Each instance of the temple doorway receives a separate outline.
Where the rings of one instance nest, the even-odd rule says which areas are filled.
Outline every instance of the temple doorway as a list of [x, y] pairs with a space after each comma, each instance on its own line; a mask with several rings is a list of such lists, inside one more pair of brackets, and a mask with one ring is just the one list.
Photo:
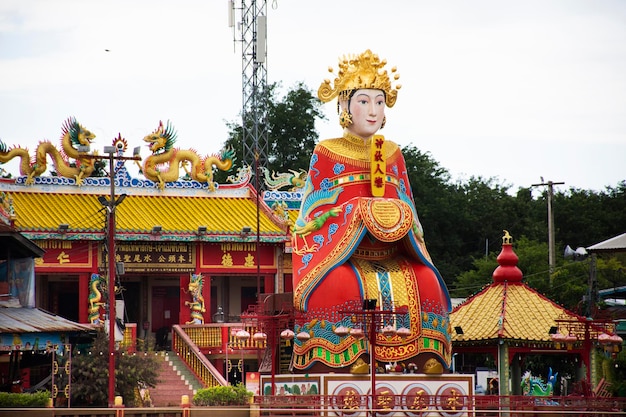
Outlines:
[[177, 286], [152, 286], [151, 318], [152, 330], [155, 334], [156, 347], [159, 349], [168, 349], [169, 334], [173, 325], [178, 324], [180, 308], [180, 288]]

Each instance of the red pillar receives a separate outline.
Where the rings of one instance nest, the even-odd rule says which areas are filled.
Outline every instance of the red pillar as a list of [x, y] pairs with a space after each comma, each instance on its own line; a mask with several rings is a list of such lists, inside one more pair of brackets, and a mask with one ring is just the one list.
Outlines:
[[88, 315], [89, 291], [90, 273], [80, 273], [78, 279], [79, 288], [78, 297], [78, 321], [81, 323], [88, 323]]
[[190, 309], [185, 305], [185, 301], [191, 301], [191, 297], [188, 293], [188, 288], [190, 280], [190, 275], [186, 274], [179, 277], [180, 294], [179, 303], [179, 313], [178, 324], [184, 324], [191, 319]]
[[274, 277], [271, 275], [265, 275], [264, 278], [264, 288], [263, 292], [267, 294], [270, 294], [275, 292], [274, 283]]
[[204, 316], [205, 320], [205, 323], [213, 323], [213, 318], [211, 315], [212, 310], [211, 299], [211, 276], [203, 276], [203, 284], [202, 295], [204, 299], [205, 307], [206, 312]]

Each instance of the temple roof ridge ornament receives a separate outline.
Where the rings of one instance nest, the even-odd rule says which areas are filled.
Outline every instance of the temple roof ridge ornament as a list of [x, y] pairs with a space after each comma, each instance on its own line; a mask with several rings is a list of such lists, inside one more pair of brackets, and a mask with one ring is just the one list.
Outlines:
[[494, 283], [501, 283], [505, 282], [512, 283], [520, 283], [523, 277], [523, 273], [517, 266], [519, 258], [514, 251], [512, 243], [513, 239], [507, 230], [503, 230], [504, 234], [502, 238], [502, 250], [496, 259], [499, 265], [494, 271], [492, 276]]
[[304, 187], [305, 182], [308, 175], [308, 172], [302, 169], [298, 171], [290, 169], [286, 172], [282, 172], [271, 171], [265, 167], [261, 167], [264, 183], [269, 190], [277, 191], [285, 187], [289, 187], [289, 192], [294, 192], [300, 190]]
[[[230, 172], [236, 160], [234, 149], [224, 148], [217, 154], [202, 156], [192, 149], [181, 149], [174, 147], [178, 135], [169, 120], [165, 125], [161, 122], [152, 133], [144, 137], [143, 141], [149, 144], [151, 154], [144, 159], [143, 165], [136, 160], [140, 178], [132, 177], [129, 173], [123, 155], [129, 145], [121, 134], [114, 138], [112, 143], [115, 150], [115, 166], [114, 181], [116, 187], [131, 187], [137, 189], [155, 188], [161, 191], [166, 189], [187, 190], [197, 190], [214, 193], [220, 188], [232, 189], [247, 188], [251, 178], [251, 168], [246, 166], [240, 168], [227, 177], [227, 184], [220, 184], [214, 181], [213, 174], [215, 170]], [[11, 180], [17, 185], [46, 187], [55, 186], [54, 193], [60, 188], [82, 186], [82, 192], [91, 187], [110, 187], [110, 177], [97, 168], [95, 161], [102, 158], [95, 152], [89, 150], [96, 136], [76, 121], [75, 117], [70, 117], [64, 122], [60, 148], [46, 140], [39, 143], [34, 156], [30, 155], [28, 149], [19, 145], [8, 146], [0, 139], [0, 166], [16, 158], [20, 160], [20, 175]], [[45, 176], [49, 169], [48, 159], [52, 159], [54, 171]], [[293, 172], [292, 176], [297, 178], [306, 174]]]

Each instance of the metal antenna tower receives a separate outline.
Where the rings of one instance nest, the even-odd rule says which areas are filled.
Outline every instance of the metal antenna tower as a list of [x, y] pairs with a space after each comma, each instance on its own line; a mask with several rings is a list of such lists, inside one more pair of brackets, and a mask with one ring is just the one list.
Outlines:
[[[243, 163], [254, 168], [255, 182], [255, 187], [258, 192], [262, 182], [258, 181], [259, 170], [266, 165], [268, 149], [267, 111], [267, 100], [266, 91], [267, 83], [266, 52], [267, 36], [267, 0], [240, 0], [241, 20], [238, 24], [240, 37], [238, 39], [234, 33], [235, 41], [240, 41], [242, 46], [242, 91]], [[229, 5], [229, 25], [234, 28], [235, 8], [234, 0], [230, 0]]]

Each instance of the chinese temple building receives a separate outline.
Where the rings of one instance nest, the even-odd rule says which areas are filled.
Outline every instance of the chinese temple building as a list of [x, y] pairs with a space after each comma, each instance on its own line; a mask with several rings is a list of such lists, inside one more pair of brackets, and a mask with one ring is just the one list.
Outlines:
[[[203, 274], [206, 284], [203, 290], [207, 321], [220, 309], [227, 315], [235, 318], [257, 301], [257, 291], [272, 293], [290, 286], [290, 270], [285, 271], [284, 249], [287, 236], [281, 221], [262, 200], [258, 218], [260, 243], [257, 248], [257, 220], [256, 193], [245, 178], [238, 184], [222, 186], [212, 193], [202, 188], [168, 187], [160, 191], [132, 180], [123, 168], [117, 170], [115, 180], [115, 194], [124, 197], [123, 202], [116, 207], [116, 262], [123, 264], [123, 273], [118, 272], [122, 290], [117, 300], [123, 299], [128, 322], [141, 323], [144, 331], [156, 333], [159, 328], [190, 321], [190, 312], [185, 303], [189, 297], [181, 289], [187, 289], [191, 274]], [[88, 177], [80, 188], [57, 178], [46, 178], [46, 183], [40, 182], [27, 186], [19, 181], [2, 179], [0, 187], [11, 202], [15, 228], [46, 251], [36, 262], [37, 305], [50, 311], [83, 323], [89, 322], [90, 283], [92, 274], [105, 275], [107, 254], [106, 211], [98, 199], [109, 195], [110, 184], [106, 178], [94, 179]]]
[[600, 380], [598, 366], [593, 354], [597, 346], [608, 352], [617, 352], [621, 347], [621, 339], [615, 333], [615, 323], [592, 320], [569, 311], [539, 293], [522, 282], [523, 273], [517, 266], [518, 258], [513, 249], [511, 236], [507, 232], [503, 238], [502, 250], [497, 259], [499, 266], [494, 270], [492, 283], [453, 309], [450, 319], [453, 330], [453, 340], [456, 363], [463, 363], [464, 355], [487, 354], [495, 361], [498, 371], [492, 376], [501, 382], [497, 392], [489, 392], [498, 395], [522, 395], [521, 384], [525, 359], [530, 355], [569, 355], [579, 364], [578, 378], [594, 385]]
[[[251, 171], [250, 167], [232, 168], [233, 156], [226, 154], [198, 159], [194, 151], [172, 150], [160, 153], [156, 152], [144, 159], [140, 172], [145, 178], [131, 177], [125, 164], [139, 163], [139, 158], [125, 157], [126, 143], [123, 138], [114, 139], [109, 155], [99, 156], [95, 153], [78, 153], [76, 144], [83, 132], [72, 135], [73, 126], [83, 129], [71, 118], [66, 124], [62, 140], [64, 156], [47, 142], [39, 144], [54, 161], [55, 175], [44, 176], [32, 166], [20, 166], [21, 176], [0, 179], [2, 201], [16, 235], [39, 250], [34, 254], [34, 305], [67, 320], [92, 326], [105, 323], [107, 308], [106, 280], [109, 274], [109, 252], [114, 249], [116, 318], [123, 323], [123, 338], [154, 340], [163, 348], [171, 348], [173, 326], [241, 322], [241, 316], [267, 294], [291, 292], [291, 267], [287, 207], [299, 204], [293, 193], [277, 191], [282, 183], [279, 175], [265, 176], [272, 182], [268, 196], [259, 199], [256, 188], [250, 185]], [[0, 163], [16, 157], [30, 161], [26, 150], [19, 147], [9, 148], [0, 146]], [[112, 170], [97, 175], [89, 167], [89, 160], [110, 160]], [[218, 184], [211, 179], [213, 169], [230, 170], [227, 184]], [[149, 138], [171, 135], [171, 128], [161, 125]], [[203, 167], [180, 173], [177, 168], [186, 161]], [[22, 349], [8, 341], [2, 350]], [[14, 257], [27, 257], [12, 244]], [[115, 211], [113, 227], [108, 224], [111, 209]], [[257, 360], [256, 352], [246, 357]], [[249, 368], [254, 369], [258, 365], [251, 362]]]

